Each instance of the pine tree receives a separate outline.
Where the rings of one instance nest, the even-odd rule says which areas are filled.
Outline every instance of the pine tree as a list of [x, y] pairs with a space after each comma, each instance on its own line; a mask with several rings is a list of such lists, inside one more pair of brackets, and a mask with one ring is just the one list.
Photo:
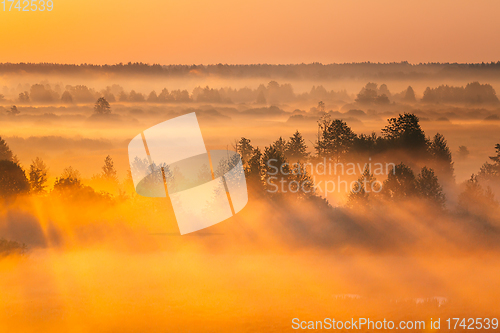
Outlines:
[[436, 169], [438, 172], [438, 174], [448, 177], [453, 177], [454, 170], [451, 152], [443, 135], [437, 133], [434, 137], [429, 146], [429, 151], [433, 160], [436, 164]]
[[288, 183], [290, 176], [290, 167], [288, 162], [284, 154], [284, 149], [279, 149], [284, 146], [279, 143], [283, 142], [281, 138], [277, 141], [268, 147], [266, 147], [262, 158], [263, 168], [262, 173], [264, 177], [265, 182], [264, 187], [271, 193], [276, 193], [276, 186], [280, 186], [280, 182]]
[[148, 102], [156, 103], [159, 100], [156, 92], [153, 90], [149, 95], [147, 99]]
[[251, 140], [248, 139], [244, 137], [242, 137], [236, 144], [236, 150], [241, 156], [244, 165], [246, 165], [248, 162], [253, 153], [254, 149], [254, 148], [251, 144]]
[[434, 173], [433, 169], [423, 167], [420, 173], [417, 178], [416, 183], [416, 188], [419, 195], [421, 197], [432, 202], [434, 204], [439, 207], [444, 207], [445, 201], [445, 196], [442, 188], [438, 181], [438, 179]]
[[263, 189], [262, 175], [263, 176], [262, 154], [259, 148], [255, 148], [249, 160], [248, 161], [247, 166], [245, 170], [248, 183], [250, 188], [254, 189], [257, 193]]
[[488, 158], [494, 162], [494, 163], [485, 162], [482, 166], [479, 172], [478, 177], [485, 180], [494, 181], [500, 180], [500, 144], [497, 144], [495, 147], [497, 155], [495, 156], [490, 157]]
[[285, 156], [286, 150], [287, 150], [288, 142], [281, 137], [279, 137], [279, 139], [274, 142], [271, 146], [273, 148], [282, 155]]
[[12, 161], [14, 160], [14, 156], [7, 143], [0, 137], [0, 160], [5, 160]]
[[307, 147], [304, 139], [298, 130], [297, 130], [290, 139], [287, 144], [285, 152], [285, 155], [289, 161], [294, 162], [302, 161], [306, 159], [310, 155], [307, 151]]
[[410, 102], [414, 102], [416, 101], [416, 97], [413, 88], [410, 86], [408, 86], [407, 91], [406, 89], [405, 95], [403, 99], [405, 101]]
[[492, 157], [488, 157], [493, 161], [494, 161], [495, 164], [500, 166], [500, 144], [496, 144], [495, 146], [496, 152], [497, 155]]

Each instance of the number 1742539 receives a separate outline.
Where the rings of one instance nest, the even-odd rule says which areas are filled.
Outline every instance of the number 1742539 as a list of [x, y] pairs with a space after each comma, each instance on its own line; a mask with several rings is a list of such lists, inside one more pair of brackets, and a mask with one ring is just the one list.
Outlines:
[[457, 330], [455, 329], [470, 330], [477, 329], [482, 330], [486, 330], [490, 329], [494, 330], [498, 329], [499, 325], [499, 320], [496, 318], [450, 318], [446, 320], [448, 329]]
[[7, 11], [14, 11], [16, 10], [20, 12], [41, 11], [52, 11], [54, 7], [53, 0], [3, 0], [1, 3], [0, 10]]

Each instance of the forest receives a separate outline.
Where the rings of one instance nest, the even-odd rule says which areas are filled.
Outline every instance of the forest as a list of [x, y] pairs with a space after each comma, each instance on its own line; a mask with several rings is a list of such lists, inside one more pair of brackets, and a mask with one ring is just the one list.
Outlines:
[[[438, 132], [431, 138], [426, 135], [416, 114], [405, 113], [389, 119], [380, 134], [356, 134], [346, 122], [325, 112], [317, 121], [317, 139], [310, 148], [298, 130], [288, 138], [280, 137], [264, 147], [254, 146], [250, 138], [238, 138], [232, 146], [242, 157], [251, 199], [247, 211], [250, 215], [255, 204], [273, 207], [277, 210], [267, 217], [271, 225], [278, 215], [286, 224], [288, 245], [304, 243], [333, 249], [345, 246], [397, 251], [410, 245], [419, 248], [422, 238], [414, 244], [406, 242], [403, 247], [401, 241], [410, 238], [415, 231], [400, 230], [396, 232], [391, 228], [400, 214], [410, 214], [421, 223], [432, 229], [458, 226], [468, 234], [467, 238], [453, 238], [454, 234], [441, 235], [457, 246], [465, 244], [474, 248], [497, 248], [499, 234], [499, 204], [495, 197], [500, 191], [500, 143], [491, 148], [492, 156], [464, 183], [456, 183], [452, 154], [445, 137]], [[84, 180], [77, 169], [68, 165], [52, 184], [48, 182], [49, 167], [40, 157], [33, 157], [31, 164], [24, 168], [5, 140], [0, 138], [0, 193], [3, 209], [18, 210], [21, 205], [32, 206], [31, 200], [58, 203], [70, 207], [77, 204], [79, 208], [90, 212], [101, 206], [109, 213], [118, 212], [125, 206], [149, 203], [135, 193], [129, 169], [124, 179], [119, 179], [111, 155], [106, 157], [100, 173]], [[322, 192], [314, 182], [330, 182], [334, 177], [330, 174], [313, 178], [307, 169], [327, 160], [336, 165], [362, 162], [364, 169], [349, 175], [342, 173], [338, 179], [354, 179], [353, 186], [334, 197]], [[50, 233], [35, 222], [38, 235], [32, 244], [3, 239], [1, 245], [3, 254], [20, 253], [24, 255], [30, 246], [48, 246], [55, 234], [58, 243], [64, 242], [63, 233], [53, 224]], [[370, 166], [377, 162], [393, 161], [391, 170], [379, 180]], [[111, 112], [109, 103], [102, 97], [94, 104], [95, 114], [106, 114]], [[468, 150], [464, 145], [459, 149], [458, 158], [467, 158]], [[297, 184], [285, 190], [279, 184]], [[338, 204], [338, 196], [344, 197], [344, 204]], [[14, 234], [6, 228], [3, 233]], [[375, 228], [368, 221], [377, 223]], [[257, 244], [263, 240], [253, 240]]]
[[120, 63], [112, 65], [77, 64], [35, 63], [0, 63], [0, 72], [12, 74], [21, 72], [29, 74], [36, 73], [42, 73], [46, 75], [85, 75], [89, 76], [103, 74], [165, 76], [206, 76], [210, 75], [235, 78], [242, 77], [248, 78], [255, 77], [272, 77], [286, 79], [295, 78], [306, 79], [311, 78], [315, 79], [326, 78], [347, 78], [355, 75], [365, 79], [404, 78], [420, 79], [469, 77], [474, 74], [485, 78], [494, 78], [500, 69], [500, 62], [478, 63], [429, 63], [411, 64], [403, 60], [402, 62], [382, 63], [365, 62], [359, 63], [342, 63], [324, 64], [318, 63], [282, 65], [264, 64], [233, 65], [229, 64], [195, 65], [167, 65], [140, 63]]

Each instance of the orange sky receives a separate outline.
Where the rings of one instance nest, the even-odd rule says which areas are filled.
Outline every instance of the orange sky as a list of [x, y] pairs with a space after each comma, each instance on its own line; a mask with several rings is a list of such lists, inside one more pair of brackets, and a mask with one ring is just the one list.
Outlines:
[[486, 62], [500, 60], [500, 44], [497, 39], [500, 34], [500, 1], [494, 0], [463, 1], [459, 0], [286, 0], [151, 0], [147, 1], [73, 0], [54, 0], [53, 12], [4, 12], [0, 2], [0, 62], [113, 63], [135, 61], [166, 64], [261, 63], [358, 62], [362, 61], [385, 62], [406, 60], [413, 63], [435, 61], [446, 62]]

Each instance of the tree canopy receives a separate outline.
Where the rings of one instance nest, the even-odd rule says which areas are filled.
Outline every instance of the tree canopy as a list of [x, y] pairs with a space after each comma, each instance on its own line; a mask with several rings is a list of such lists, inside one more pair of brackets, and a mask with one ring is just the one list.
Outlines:
[[0, 197], [10, 197], [15, 195], [28, 193], [30, 189], [30, 185], [27, 178], [25, 173], [20, 166], [16, 163], [12, 161], [8, 160], [0, 160]]

